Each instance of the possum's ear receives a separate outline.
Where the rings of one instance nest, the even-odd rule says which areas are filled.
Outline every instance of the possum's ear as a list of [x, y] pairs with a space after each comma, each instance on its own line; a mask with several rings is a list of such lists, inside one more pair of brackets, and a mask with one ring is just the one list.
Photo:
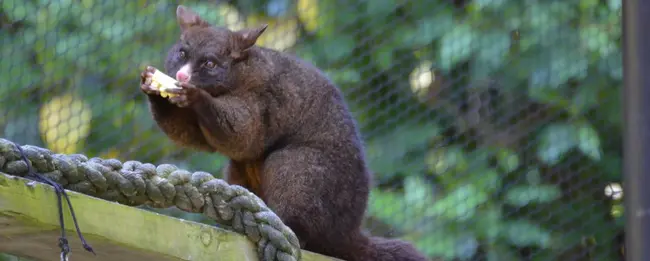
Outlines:
[[237, 57], [237, 53], [242, 53], [254, 45], [260, 36], [267, 28], [269, 24], [264, 24], [260, 26], [255, 28], [247, 28], [234, 32], [235, 36], [236, 45], [233, 55]]
[[184, 31], [191, 27], [195, 26], [206, 27], [210, 25], [205, 21], [196, 13], [190, 9], [182, 5], [179, 5], [176, 11], [177, 21], [181, 31]]

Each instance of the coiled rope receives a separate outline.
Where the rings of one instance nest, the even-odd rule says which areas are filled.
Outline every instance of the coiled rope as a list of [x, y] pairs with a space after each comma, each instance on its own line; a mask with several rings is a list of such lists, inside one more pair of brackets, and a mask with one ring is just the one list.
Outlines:
[[[147, 205], [156, 208], [164, 208], [175, 206], [184, 211], [203, 214], [219, 223], [230, 227], [235, 231], [242, 234], [257, 245], [258, 256], [265, 261], [296, 261], [301, 259], [301, 252], [299, 242], [296, 236], [260, 198], [241, 186], [228, 184], [223, 180], [215, 178], [209, 173], [200, 171], [190, 172], [169, 164], [154, 165], [131, 160], [123, 163], [115, 159], [89, 158], [81, 154], [58, 154], [46, 149], [28, 144], [21, 147], [33, 170], [69, 190], [131, 206]], [[28, 165], [21, 157], [21, 153], [11, 141], [0, 138], [0, 172], [12, 175], [24, 177], [28, 174]]]

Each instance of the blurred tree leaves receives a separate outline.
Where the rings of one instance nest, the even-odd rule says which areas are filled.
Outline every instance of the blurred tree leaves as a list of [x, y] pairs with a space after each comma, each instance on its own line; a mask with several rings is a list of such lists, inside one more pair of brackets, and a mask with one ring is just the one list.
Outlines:
[[[381, 179], [385, 175], [394, 175], [400, 173], [404, 174], [417, 173], [421, 169], [424, 155], [421, 153], [417, 153], [418, 147], [422, 148], [425, 147], [429, 140], [439, 135], [439, 129], [432, 125], [407, 125], [403, 126], [398, 126], [397, 130], [382, 136], [378, 136], [371, 140], [366, 146], [366, 151], [370, 166], [376, 172], [376, 176]], [[409, 154], [414, 155], [416, 158], [409, 157]]]
[[[481, 255], [488, 260], [527, 260], [523, 250], [534, 252], [532, 260], [559, 260], [572, 251], [582, 251], [584, 238], [595, 238], [600, 245], [590, 253], [594, 260], [615, 260], [615, 237], [623, 223], [606, 218], [616, 213], [609, 202], [592, 197], [595, 191], [601, 192], [608, 182], [621, 182], [621, 114], [620, 89], [622, 85], [621, 20], [622, 0], [538, 1], [490, 0], [445, 1], [435, 0], [344, 1], [340, 0], [248, 0], [244, 1], [183, 1], [212, 23], [235, 29], [267, 23], [271, 25], [260, 40], [261, 45], [290, 52], [316, 64], [342, 88], [364, 135], [369, 164], [380, 184], [372, 190], [368, 214], [392, 226], [400, 237], [410, 240], [424, 253], [447, 260], [469, 260]], [[0, 53], [4, 59], [0, 69], [0, 135], [63, 152], [77, 152], [97, 156], [176, 164], [184, 168], [210, 171], [218, 176], [225, 157], [182, 149], [170, 142], [152, 121], [145, 100], [138, 90], [138, 74], [146, 64], [162, 68], [167, 48], [178, 38], [174, 1], [87, 1], [3, 0], [0, 5]], [[197, 220], [198, 216], [165, 211], [171, 215]]]
[[576, 147], [583, 153], [594, 160], [599, 160], [601, 156], [600, 140], [597, 132], [589, 124], [580, 123], [574, 124], [555, 124], [545, 127], [540, 134], [541, 139], [538, 151], [538, 157], [542, 162], [550, 164], [556, 164], [562, 159], [567, 152]]
[[561, 195], [561, 192], [558, 187], [550, 185], [520, 185], [512, 187], [505, 196], [505, 202], [514, 206], [523, 207], [529, 204], [534, 203], [547, 203], [559, 199]]
[[90, 131], [90, 121], [92, 117], [92, 111], [89, 105], [84, 101], [75, 97], [69, 93], [65, 95], [53, 98], [41, 108], [40, 115], [40, 122], [39, 127], [48, 148], [58, 153], [74, 154], [79, 151]]
[[468, 59], [474, 50], [476, 38], [475, 33], [471, 26], [464, 23], [454, 25], [451, 29], [441, 37], [440, 42], [439, 60], [440, 67], [444, 70], [449, 71], [460, 62]]

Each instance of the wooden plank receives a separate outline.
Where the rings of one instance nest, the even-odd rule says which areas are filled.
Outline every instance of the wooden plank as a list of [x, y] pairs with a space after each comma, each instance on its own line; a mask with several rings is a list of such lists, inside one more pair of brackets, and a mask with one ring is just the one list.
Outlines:
[[[254, 246], [250, 241], [240, 234], [200, 223], [179, 219], [69, 191], [81, 231], [93, 247], [98, 256], [92, 255], [81, 248], [81, 244], [74, 230], [73, 223], [65, 204], [65, 218], [67, 234], [72, 252], [70, 259], [74, 261], [89, 260], [99, 261], [184, 260], [258, 260]], [[39, 260], [59, 260], [58, 239], [59, 235], [58, 222], [58, 213], [54, 191], [51, 187], [24, 179], [0, 173], [0, 251], [14, 255]], [[303, 261], [324, 261], [337, 260], [303, 250]]]

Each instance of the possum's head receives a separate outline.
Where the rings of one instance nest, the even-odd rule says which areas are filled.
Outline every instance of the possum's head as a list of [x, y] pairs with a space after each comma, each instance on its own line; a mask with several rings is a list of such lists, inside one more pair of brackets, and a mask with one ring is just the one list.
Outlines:
[[215, 87], [226, 88], [234, 88], [231, 84], [231, 69], [238, 63], [246, 60], [249, 49], [254, 46], [258, 38], [266, 29], [267, 24], [256, 28], [248, 28], [237, 31], [232, 31], [226, 28], [212, 26], [193, 11], [179, 4], [176, 13], [177, 21], [181, 31], [180, 39], [169, 51], [165, 64], [167, 74], [174, 76], [177, 80], [182, 82], [187, 81], [201, 88], [211, 90]]

